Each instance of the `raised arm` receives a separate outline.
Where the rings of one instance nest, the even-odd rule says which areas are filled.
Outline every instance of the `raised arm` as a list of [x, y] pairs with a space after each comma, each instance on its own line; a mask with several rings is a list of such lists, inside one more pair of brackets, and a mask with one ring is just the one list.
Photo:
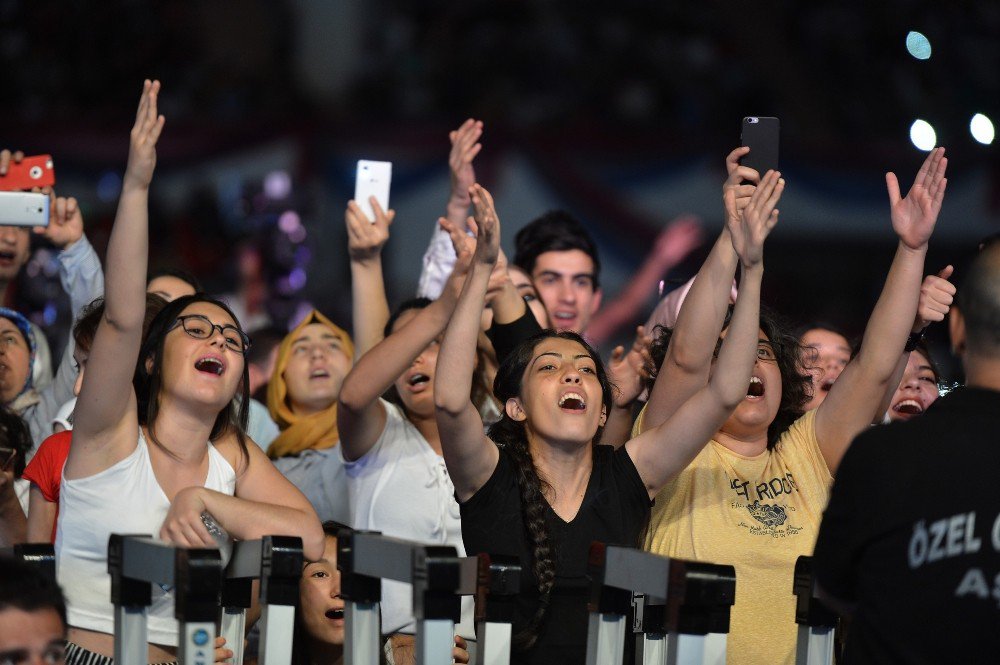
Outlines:
[[702, 233], [698, 219], [690, 215], [685, 215], [673, 220], [658, 236], [652, 249], [634, 276], [618, 296], [594, 315], [588, 327], [588, 338], [594, 346], [599, 345], [611, 338], [621, 327], [634, 319], [640, 311], [661, 278], [671, 269], [682, 261], [694, 249], [702, 243]]
[[384, 213], [374, 196], [369, 199], [376, 218], [373, 222], [367, 218], [355, 201], [349, 201], [345, 212], [352, 281], [352, 315], [355, 350], [355, 361], [382, 340], [384, 328], [389, 316], [382, 269], [381, 252], [389, 237], [389, 228], [396, 214], [392, 209]]
[[82, 477], [107, 468], [134, 447], [137, 436], [136, 402], [132, 386], [132, 378], [140, 344], [145, 307], [145, 284], [148, 250], [148, 192], [156, 162], [155, 146], [164, 125], [164, 117], [157, 114], [157, 97], [160, 87], [159, 82], [146, 81], [130, 137], [130, 151], [117, 213], [108, 246], [105, 311], [94, 338], [89, 359], [101, 371], [86, 373], [75, 411], [74, 438], [65, 470], [67, 477]]
[[[482, 146], [479, 142], [483, 127], [482, 122], [469, 118], [457, 129], [449, 133], [451, 148], [448, 159], [451, 183], [450, 195], [446, 208], [446, 218], [453, 227], [465, 232], [466, 228], [466, 216], [470, 207], [469, 189], [475, 182], [475, 174], [472, 163]], [[452, 271], [457, 255], [448, 237], [447, 229], [439, 226], [435, 229], [430, 243], [423, 257], [423, 267], [418, 286], [418, 296], [434, 299], [440, 296], [449, 275]]]
[[379, 398], [412, 363], [428, 345], [434, 341], [443, 331], [454, 308], [458, 292], [468, 268], [468, 257], [460, 257], [440, 298], [418, 312], [410, 321], [387, 337], [359, 359], [344, 381], [338, 400], [338, 426], [341, 436], [341, 447], [346, 460], [356, 460], [368, 452], [381, 435], [386, 423], [386, 412]]
[[742, 266], [742, 281], [733, 316], [709, 382], [678, 408], [667, 421], [645, 431], [636, 438], [626, 443], [626, 448], [641, 476], [651, 497], [655, 496], [667, 481], [689, 464], [745, 397], [752, 370], [757, 359], [760, 289], [763, 272], [763, 243], [779, 218], [776, 206], [785, 185], [777, 172], [769, 171], [743, 211], [738, 223], [729, 224], [733, 247], [738, 255]]
[[760, 179], [759, 174], [753, 169], [739, 165], [739, 159], [749, 153], [749, 148], [741, 147], [731, 152], [726, 159], [728, 177], [723, 186], [723, 197], [726, 215], [726, 225], [699, 271], [679, 313], [666, 355], [660, 368], [648, 401], [643, 422], [645, 429], [664, 423], [676, 409], [707, 383], [714, 348], [728, 309], [733, 277], [738, 263], [730, 235], [730, 228], [739, 223], [741, 211], [748, 203], [755, 190], [755, 184], [741, 184], [744, 180], [756, 184]]
[[435, 374], [434, 394], [437, 420], [444, 458], [459, 501], [466, 501], [489, 479], [497, 465], [499, 454], [495, 445], [484, 435], [482, 418], [469, 398], [476, 361], [476, 346], [487, 289], [499, 255], [500, 226], [490, 193], [477, 184], [471, 190], [477, 229], [477, 242], [470, 269], [453, 315], [445, 331]]
[[875, 418], [915, 319], [921, 287], [926, 252], [941, 206], [947, 183], [945, 176], [947, 161], [943, 148], [936, 148], [926, 159], [906, 197], [901, 197], [897, 178], [892, 172], [886, 178], [891, 208], [892, 225], [899, 238], [897, 250], [882, 291], [867, 325], [860, 351], [844, 370], [816, 412], [816, 432], [821, 450], [831, 473], [835, 473], [841, 459], [853, 438]]

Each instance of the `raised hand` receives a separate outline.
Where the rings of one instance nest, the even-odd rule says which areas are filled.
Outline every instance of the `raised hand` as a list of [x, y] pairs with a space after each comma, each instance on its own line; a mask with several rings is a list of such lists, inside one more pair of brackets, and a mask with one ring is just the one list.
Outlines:
[[739, 160], [750, 152], [750, 147], [744, 146], [732, 151], [726, 158], [727, 178], [723, 185], [723, 198], [728, 228], [738, 223], [741, 212], [749, 204], [750, 199], [761, 179], [760, 174], [755, 169], [740, 165]]
[[145, 80], [135, 122], [130, 134], [130, 146], [128, 162], [123, 180], [123, 188], [149, 189], [156, 163], [156, 144], [165, 123], [165, 118], [157, 113], [157, 98], [160, 87], [160, 82]]
[[621, 344], [614, 349], [608, 367], [608, 379], [615, 387], [613, 400], [616, 407], [625, 407], [634, 402], [642, 392], [644, 380], [649, 378], [649, 370], [654, 365], [649, 350], [653, 340], [651, 336], [647, 335], [643, 326], [638, 326], [632, 346], [627, 353]]
[[486, 264], [493, 265], [497, 262], [500, 251], [500, 223], [497, 215], [492, 197], [488, 191], [479, 184], [474, 184], [469, 190], [470, 197], [474, 208], [474, 222], [477, 239], [474, 260]]
[[5, 176], [9, 168], [10, 162], [19, 163], [24, 159], [24, 152], [19, 150], [13, 152], [8, 149], [4, 149], [0, 151], [0, 176]]
[[936, 275], [927, 275], [922, 283], [916, 319], [912, 332], [920, 332], [932, 323], [942, 321], [948, 313], [956, 293], [956, 287], [948, 280], [955, 269], [949, 264]]
[[52, 189], [47, 187], [42, 192], [48, 194], [50, 201], [50, 214], [48, 227], [35, 227], [34, 232], [45, 237], [54, 245], [60, 249], [64, 249], [81, 238], [84, 232], [84, 225], [82, 215], [77, 200], [73, 197], [57, 197]]
[[472, 162], [483, 146], [479, 142], [483, 129], [483, 122], [469, 118], [458, 129], [449, 133], [449, 138], [452, 147], [449, 156], [452, 198], [468, 202], [469, 190], [475, 183], [475, 174]]
[[947, 183], [945, 175], [948, 160], [944, 155], [945, 151], [943, 147], [933, 149], [925, 160], [905, 198], [901, 197], [899, 185], [896, 175], [892, 172], [886, 173], [886, 182], [890, 202], [892, 225], [901, 242], [910, 249], [923, 248], [927, 243], [933, 231], [942, 203]]
[[738, 223], [731, 223], [727, 217], [727, 224], [729, 228], [734, 249], [745, 268], [754, 267], [762, 261], [764, 240], [778, 221], [779, 212], [775, 207], [782, 194], [785, 182], [777, 171], [768, 171], [755, 191], [746, 207], [742, 210]]
[[383, 211], [373, 195], [369, 200], [375, 215], [375, 221], [369, 220], [355, 200], [349, 201], [345, 213], [345, 220], [348, 237], [348, 251], [351, 261], [364, 263], [380, 256], [382, 249], [389, 238], [389, 226], [394, 222], [395, 210]]
[[[441, 217], [438, 221], [440, 226], [449, 236], [456, 253], [465, 264], [466, 271], [475, 254], [477, 245], [477, 238], [460, 229], [450, 222], [447, 218]], [[507, 271], [508, 261], [502, 248], [499, 253], [489, 281], [486, 299], [488, 303], [497, 297], [506, 285], [509, 278]], [[478, 228], [473, 217], [468, 217], [467, 226], [474, 233], [478, 233]]]
[[666, 264], [675, 265], [684, 259], [691, 251], [702, 243], [703, 239], [702, 229], [698, 218], [692, 215], [683, 215], [670, 222], [666, 228], [660, 233], [655, 242], [654, 251]]

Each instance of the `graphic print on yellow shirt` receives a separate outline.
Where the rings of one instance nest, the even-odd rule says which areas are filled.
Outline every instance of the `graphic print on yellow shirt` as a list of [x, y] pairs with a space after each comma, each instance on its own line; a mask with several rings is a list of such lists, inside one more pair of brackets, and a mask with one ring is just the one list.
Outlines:
[[[780, 438], [774, 448], [756, 456], [739, 455], [714, 440], [709, 442], [692, 463], [665, 486], [655, 499], [646, 546], [650, 551], [663, 556], [736, 566], [736, 601], [731, 616], [727, 661], [728, 665], [763, 663], [793, 663], [796, 632], [792, 583], [796, 557], [811, 554], [833, 479], [822, 456], [815, 433], [815, 411], [800, 417]], [[635, 428], [642, 431], [642, 413]]]

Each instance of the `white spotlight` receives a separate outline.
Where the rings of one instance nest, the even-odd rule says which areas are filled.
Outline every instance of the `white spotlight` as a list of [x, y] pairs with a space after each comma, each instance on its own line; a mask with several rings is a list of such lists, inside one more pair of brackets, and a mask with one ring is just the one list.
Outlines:
[[906, 35], [906, 46], [907, 50], [915, 59], [926, 60], [931, 57], [931, 46], [927, 37], [920, 32], [912, 31]]
[[930, 151], [935, 147], [937, 140], [935, 131], [929, 123], [921, 119], [916, 119], [910, 127], [910, 138], [915, 147], [922, 151]]
[[994, 125], [988, 117], [977, 112], [972, 118], [969, 125], [970, 131], [974, 139], [981, 144], [988, 145], [993, 142], [995, 135]]

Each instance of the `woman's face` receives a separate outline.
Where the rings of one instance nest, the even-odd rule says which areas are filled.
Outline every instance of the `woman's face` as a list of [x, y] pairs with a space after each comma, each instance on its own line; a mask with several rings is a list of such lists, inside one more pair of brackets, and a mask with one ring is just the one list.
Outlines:
[[[183, 399], [220, 411], [232, 400], [241, 382], [245, 360], [243, 353], [234, 348], [240, 341], [236, 321], [222, 308], [207, 302], [194, 302], [184, 309], [180, 316], [199, 315], [205, 317], [214, 326], [232, 326], [221, 332], [218, 327], [211, 329], [209, 337], [200, 339], [190, 335], [180, 323], [168, 332], [164, 340], [162, 370], [164, 392], [176, 395]], [[207, 330], [209, 324], [196, 320], [188, 320], [188, 326], [203, 331]]]
[[286, 384], [289, 404], [295, 414], [306, 415], [325, 410], [336, 402], [344, 378], [352, 367], [352, 360], [346, 351], [341, 337], [323, 323], [312, 323], [298, 331], [292, 344], [283, 375]]
[[548, 327], [548, 316], [544, 305], [538, 296], [538, 294], [529, 275], [516, 266], [508, 265], [508, 271], [509, 277], [519, 293], [526, 301], [529, 308], [539, 324], [543, 329]]
[[807, 350], [806, 370], [812, 377], [813, 398], [805, 406], [806, 411], [817, 407], [823, 402], [831, 387], [850, 361], [851, 351], [849, 342], [841, 335], [829, 330], [817, 328], [806, 332], [799, 341]]
[[87, 363], [89, 359], [89, 350], [83, 348], [76, 344], [72, 354], [77, 371], [77, 376], [75, 381], [73, 390], [74, 396], [79, 396], [82, 386]]
[[[434, 413], [433, 385], [440, 340], [434, 340], [417, 356], [410, 367], [393, 383], [404, 405], [406, 412], [426, 417], [433, 417]], [[393, 333], [402, 328], [418, 314], [420, 310], [412, 309], [404, 312], [398, 317], [393, 326]]]
[[508, 400], [505, 406], [508, 415], [515, 420], [525, 422], [527, 430], [550, 442], [590, 444], [606, 417], [602, 387], [597, 375], [595, 362], [584, 347], [576, 341], [554, 337], [542, 340], [535, 348], [530, 361], [522, 377], [520, 397]]
[[337, 541], [335, 537], [326, 536], [323, 557], [318, 561], [308, 563], [304, 566], [299, 586], [302, 620], [307, 633], [314, 640], [333, 645], [343, 645], [345, 632], [344, 610], [345, 602], [340, 598], [341, 576], [337, 566]]
[[17, 397], [23, 390], [31, 370], [30, 363], [30, 348], [26, 339], [14, 322], [6, 318], [0, 317], [0, 402], [7, 403]]
[[[777, 361], [777, 353], [764, 331], [759, 330], [757, 354], [746, 396], [723, 425], [722, 431], [739, 438], [759, 437], [762, 433], [766, 435], [767, 430], [777, 415], [782, 397], [782, 377]], [[717, 361], [713, 360], [713, 372]], [[723, 339], [728, 331], [722, 333]]]
[[888, 413], [891, 421], [908, 420], [923, 413], [939, 396], [939, 391], [936, 377], [928, 359], [920, 351], [914, 351], [910, 353], [902, 379], [893, 396]]

